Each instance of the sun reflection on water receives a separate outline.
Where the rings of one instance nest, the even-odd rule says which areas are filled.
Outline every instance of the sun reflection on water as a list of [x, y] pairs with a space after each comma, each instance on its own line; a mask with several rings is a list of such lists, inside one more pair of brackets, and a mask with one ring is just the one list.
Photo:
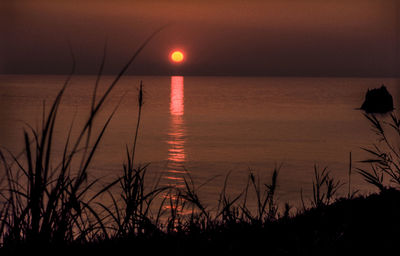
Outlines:
[[165, 178], [171, 183], [170, 185], [174, 186], [179, 187], [183, 186], [183, 174], [185, 173], [184, 164], [186, 159], [185, 146], [186, 133], [184, 121], [184, 76], [172, 76], [171, 79], [170, 110], [170, 129], [168, 133], [168, 140], [167, 142], [169, 146], [168, 149], [168, 174]]

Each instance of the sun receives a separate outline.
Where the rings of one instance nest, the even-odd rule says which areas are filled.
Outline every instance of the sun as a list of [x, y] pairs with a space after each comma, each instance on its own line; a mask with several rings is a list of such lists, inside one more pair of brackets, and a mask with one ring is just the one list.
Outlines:
[[170, 55], [170, 57], [171, 61], [175, 63], [179, 63], [183, 62], [184, 58], [184, 55], [182, 51], [178, 50], [174, 50]]

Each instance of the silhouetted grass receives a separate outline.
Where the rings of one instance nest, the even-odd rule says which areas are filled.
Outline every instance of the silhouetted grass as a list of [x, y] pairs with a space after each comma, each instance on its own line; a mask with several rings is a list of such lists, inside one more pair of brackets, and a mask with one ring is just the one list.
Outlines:
[[361, 162], [368, 163], [370, 166], [370, 170], [363, 168], [358, 168], [359, 173], [362, 175], [367, 182], [377, 187], [381, 191], [387, 189], [388, 186], [394, 186], [399, 189], [400, 185], [400, 149], [399, 145], [400, 133], [400, 121], [394, 113], [389, 114], [390, 120], [386, 121], [385, 116], [372, 114], [365, 114], [365, 116], [372, 126], [372, 129], [378, 137], [378, 142], [373, 144], [373, 148], [363, 148], [363, 150], [370, 154], [371, 157]]
[[[390, 182], [397, 187], [400, 183], [399, 155], [398, 148], [392, 144], [383, 127], [388, 124], [400, 137], [400, 122], [395, 115], [391, 115], [391, 123], [384, 123], [373, 115], [367, 115], [385, 148], [376, 144], [373, 149], [364, 149], [375, 157], [364, 161], [371, 164], [371, 170], [358, 169], [366, 181], [378, 187], [381, 192], [367, 197], [357, 196], [351, 192], [351, 153], [349, 168], [349, 185], [347, 198], [337, 198], [337, 191], [344, 184], [333, 178], [327, 168], [320, 170], [315, 164], [312, 185], [313, 195], [307, 208], [303, 200], [303, 210], [290, 214], [291, 206], [286, 202], [282, 210], [275, 197], [278, 185], [279, 166], [274, 169], [269, 181], [262, 181], [259, 176], [250, 171], [246, 185], [240, 193], [233, 195], [227, 193], [229, 174], [225, 177], [216, 209], [206, 206], [198, 194], [201, 188], [211, 180], [197, 186], [188, 172], [184, 177], [184, 188], [160, 186], [159, 178], [149, 187], [147, 175], [148, 165], [140, 165], [135, 162], [136, 145], [139, 136], [143, 99], [143, 86], [140, 82], [138, 97], [138, 114], [136, 128], [131, 146], [126, 145], [126, 160], [123, 164], [120, 176], [96, 192], [92, 192], [99, 179], [89, 180], [88, 169], [105, 132], [117, 108], [103, 121], [100, 131], [94, 136], [94, 121], [106, 99], [136, 56], [150, 40], [151, 36], [132, 57], [97, 101], [97, 89], [104, 65], [106, 48], [93, 91], [93, 97], [89, 115], [75, 140], [71, 139], [72, 124], [65, 141], [61, 162], [53, 168], [53, 154], [54, 133], [59, 106], [73, 72], [57, 95], [39, 130], [29, 127], [23, 134], [24, 138], [23, 153], [17, 156], [7, 151], [0, 151], [0, 158], [5, 175], [1, 180], [0, 240], [2, 253], [25, 252], [32, 249], [54, 252], [61, 249], [65, 253], [123, 253], [128, 250], [137, 252], [185, 254], [216, 253], [242, 253], [246, 254], [266, 252], [270, 255], [333, 255], [341, 253], [381, 253], [386, 250], [395, 249], [400, 233], [400, 225], [397, 220], [400, 213], [400, 191], [383, 183], [385, 174], [391, 178]], [[108, 196], [110, 200], [108, 205], [98, 198]]]
[[[112, 90], [136, 57], [145, 46], [158, 31], [156, 31], [140, 46], [96, 103], [96, 90], [104, 67], [106, 47], [93, 93], [93, 98], [89, 116], [75, 140], [71, 139], [72, 124], [65, 141], [61, 162], [54, 167], [52, 160], [54, 156], [53, 148], [56, 120], [62, 98], [75, 69], [75, 61], [72, 53], [73, 68], [64, 85], [57, 95], [47, 115], [43, 113], [43, 124], [41, 128], [36, 130], [29, 126], [23, 133], [25, 144], [22, 154], [16, 155], [10, 152], [0, 151], [0, 158], [5, 175], [2, 180], [0, 193], [2, 206], [0, 213], [0, 243], [6, 247], [16, 247], [22, 244], [40, 247], [43, 244], [65, 244], [73, 242], [88, 242], [98, 237], [102, 238], [108, 236], [108, 232], [103, 224], [104, 220], [91, 205], [94, 200], [114, 185], [117, 180], [93, 195], [88, 193], [99, 180], [89, 181], [87, 171], [100, 142], [118, 106], [114, 110], [104, 122], [97, 136], [92, 135], [94, 120]], [[73, 161], [80, 161], [76, 158], [81, 158], [79, 166], [73, 165]]]
[[[212, 251], [218, 253], [254, 253], [266, 249], [270, 255], [333, 255], [344, 252], [367, 252], [384, 250], [395, 247], [400, 228], [396, 220], [400, 212], [400, 191], [387, 187], [380, 193], [367, 197], [350, 195], [345, 198], [336, 199], [337, 189], [344, 184], [331, 177], [327, 168], [320, 170], [314, 165], [313, 195], [310, 208], [303, 206], [303, 211], [290, 215], [290, 204], [285, 204], [281, 216], [275, 196], [278, 183], [279, 168], [274, 169], [269, 182], [263, 181], [250, 170], [247, 183], [243, 191], [232, 197], [227, 192], [229, 173], [226, 177], [220, 192], [217, 209], [211, 209], [199, 198], [199, 191], [207, 182], [197, 187], [189, 172], [184, 176], [184, 188], [160, 187], [158, 181], [149, 189], [146, 176], [148, 165], [137, 165], [134, 160], [143, 103], [143, 87], [140, 83], [138, 99], [138, 118], [132, 146], [126, 148], [126, 161], [122, 166], [121, 176], [92, 195], [88, 193], [99, 180], [89, 181], [87, 172], [90, 162], [115, 111], [104, 121], [101, 131], [95, 136], [92, 145], [93, 120], [105, 98], [93, 105], [88, 119], [76, 141], [71, 141], [69, 132], [65, 144], [61, 163], [56, 168], [51, 168], [53, 134], [59, 105], [67, 83], [57, 96], [46, 118], [42, 130], [25, 132], [24, 161], [10, 153], [12, 159], [11, 164], [2, 151], [0, 155], [6, 175], [1, 192], [3, 205], [0, 213], [2, 252], [25, 252], [33, 249], [55, 251], [62, 249], [66, 253], [86, 252], [105, 253], [121, 253], [127, 250], [151, 253], [162, 253], [166, 250], [172, 250], [174, 254], [205, 253]], [[95, 200], [101, 195], [109, 195], [111, 206]], [[396, 177], [393, 170], [379, 169], [384, 174]], [[73, 159], [81, 155], [79, 167], [72, 166]], [[82, 143], [84, 148], [78, 155], [78, 149]], [[370, 183], [367, 170], [363, 174]], [[111, 193], [110, 187], [119, 189]], [[249, 205], [250, 201], [255, 202], [255, 207]], [[93, 95], [96, 100], [96, 86]], [[348, 169], [351, 176], [351, 163]], [[382, 162], [368, 161], [374, 164]], [[370, 243], [366, 248], [364, 242]], [[385, 166], [391, 166], [384, 161]]]

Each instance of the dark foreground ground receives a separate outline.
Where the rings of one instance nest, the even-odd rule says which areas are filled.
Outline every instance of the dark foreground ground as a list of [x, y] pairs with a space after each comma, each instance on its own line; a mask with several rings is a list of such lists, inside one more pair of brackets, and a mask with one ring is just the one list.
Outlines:
[[264, 224], [234, 223], [222, 226], [216, 226], [195, 232], [189, 233], [178, 232], [170, 234], [156, 233], [150, 237], [128, 237], [122, 240], [111, 240], [82, 245], [56, 246], [21, 246], [0, 250], [0, 255], [17, 254], [29, 255], [37, 251], [41, 254], [62, 255], [152, 255], [157, 254], [180, 255], [203, 255], [210, 254], [228, 255], [232, 254], [255, 255], [339, 255], [343, 254], [364, 255], [399, 255], [400, 247], [400, 191], [393, 189], [387, 189], [378, 194], [357, 197], [352, 199], [340, 199], [331, 205], [310, 209], [291, 217], [282, 218], [272, 223]]

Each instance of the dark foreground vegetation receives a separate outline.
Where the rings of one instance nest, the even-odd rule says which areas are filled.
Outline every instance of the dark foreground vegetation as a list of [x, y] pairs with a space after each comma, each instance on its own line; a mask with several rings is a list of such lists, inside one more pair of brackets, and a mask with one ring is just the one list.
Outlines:
[[185, 223], [174, 231], [164, 232], [156, 228], [149, 233], [139, 234], [127, 234], [123, 236], [109, 239], [96, 239], [87, 242], [77, 241], [65, 241], [61, 243], [31, 243], [22, 241], [18, 244], [6, 244], [1, 251], [2, 255], [17, 253], [30, 253], [35, 251], [41, 253], [92, 255], [103, 253], [110, 255], [138, 254], [199, 255], [214, 253], [223, 255], [234, 254], [254, 255], [258, 254], [273, 255], [338, 255], [351, 253], [357, 255], [388, 255], [398, 250], [398, 240], [400, 236], [400, 224], [398, 220], [400, 213], [400, 191], [393, 189], [388, 189], [378, 194], [350, 199], [344, 198], [338, 200], [331, 205], [310, 209], [291, 217], [282, 217], [275, 221], [255, 222], [239, 220], [218, 222], [204, 226], [202, 222], [195, 220], [191, 223]]
[[378, 194], [374, 194], [366, 197], [361, 196], [351, 199], [343, 198], [328, 206], [310, 209], [291, 217], [283, 217], [277, 220], [260, 223], [240, 220], [223, 222], [204, 227], [196, 221], [178, 231], [165, 233], [159, 231], [150, 235], [128, 236], [123, 238], [100, 241], [68, 247], [68, 251], [80, 252], [84, 251], [91, 252], [123, 253], [125, 251], [164, 254], [182, 255], [215, 253], [223, 255], [233, 254], [254, 255], [260, 254], [271, 255], [338, 255], [351, 253], [357, 255], [365, 254], [386, 255], [398, 251], [398, 240], [400, 236], [400, 224], [398, 218], [400, 214], [400, 191], [393, 189], [388, 189]]
[[[147, 166], [135, 164], [136, 141], [139, 133], [143, 97], [142, 84], [139, 89], [137, 125], [133, 140], [126, 148], [126, 160], [121, 166], [120, 177], [101, 187], [98, 179], [91, 180], [88, 171], [92, 159], [115, 112], [105, 119], [99, 131], [95, 118], [112, 90], [140, 51], [146, 45], [148, 39], [131, 58], [103, 95], [96, 95], [104, 63], [104, 57], [94, 89], [92, 106], [87, 120], [77, 138], [71, 138], [71, 128], [66, 136], [64, 148], [59, 163], [54, 163], [53, 141], [58, 109], [68, 84], [69, 77], [57, 96], [43, 121], [41, 129], [27, 128], [23, 135], [25, 143], [19, 155], [1, 149], [0, 154], [1, 171], [0, 196], [0, 255], [27, 253], [78, 254], [97, 253], [116, 254], [155, 253], [180, 255], [214, 253], [226, 254], [231, 253], [281, 255], [334, 255], [345, 253], [382, 254], [391, 250], [398, 251], [397, 242], [400, 237], [400, 191], [396, 189], [400, 183], [400, 160], [398, 144], [393, 144], [400, 136], [400, 122], [395, 115], [383, 117], [370, 114], [366, 116], [381, 141], [370, 149], [365, 149], [372, 157], [364, 161], [370, 167], [356, 170], [367, 181], [379, 189], [380, 193], [364, 196], [351, 193], [350, 187], [346, 198], [337, 198], [336, 191], [344, 184], [335, 180], [326, 169], [320, 170], [316, 167], [313, 182], [313, 197], [294, 213], [289, 204], [281, 205], [275, 200], [279, 169], [274, 170], [270, 181], [262, 181], [255, 174], [249, 173], [247, 185], [239, 195], [228, 195], [226, 191], [227, 181], [222, 187], [217, 208], [211, 209], [204, 205], [198, 193], [201, 186], [196, 186], [188, 173], [185, 177], [185, 188], [161, 187], [157, 181], [148, 186]], [[353, 169], [350, 163], [349, 180]]]

